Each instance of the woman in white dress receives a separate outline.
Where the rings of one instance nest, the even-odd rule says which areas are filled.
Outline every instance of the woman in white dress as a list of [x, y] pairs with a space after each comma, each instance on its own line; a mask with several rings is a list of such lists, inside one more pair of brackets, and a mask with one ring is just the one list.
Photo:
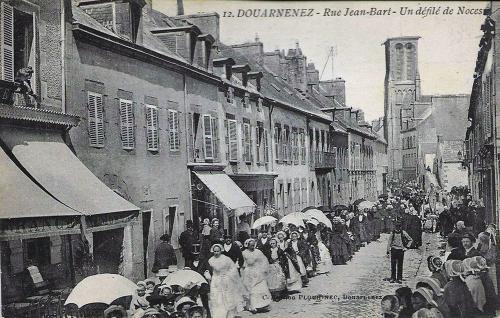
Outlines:
[[247, 306], [248, 310], [255, 314], [258, 310], [269, 306], [272, 300], [270, 292], [267, 283], [267, 275], [269, 268], [269, 263], [265, 255], [259, 250], [255, 248], [256, 243], [254, 239], [250, 238], [245, 241], [245, 245], [246, 249], [242, 252], [244, 260], [244, 268], [242, 272], [243, 285], [244, 285], [247, 291]]
[[318, 229], [315, 234], [318, 242], [318, 245], [320, 260], [317, 265], [316, 273], [319, 274], [325, 274], [330, 272], [333, 268], [332, 259], [331, 261], [331, 256], [328, 249], [323, 242], [321, 236], [321, 230], [323, 226], [321, 223], [318, 225]]
[[291, 249], [288, 248], [288, 242], [286, 239], [286, 232], [281, 231], [276, 234], [278, 241], [278, 248], [284, 252], [287, 259], [287, 263], [289, 272], [286, 278], [287, 288], [288, 292], [295, 293], [301, 291], [302, 285], [300, 272], [300, 268], [298, 264], [295, 252]]
[[222, 254], [223, 248], [219, 243], [212, 246], [211, 251], [214, 255], [208, 261], [212, 271], [212, 275], [210, 279], [210, 299], [209, 304], [212, 317], [217, 318], [233, 318], [242, 309], [244, 288], [241, 282], [236, 265], [230, 258]]
[[300, 240], [299, 239], [300, 235], [297, 231], [293, 231], [290, 235], [290, 240], [288, 245], [288, 249], [293, 251], [295, 253], [297, 262], [299, 266], [299, 270], [303, 284], [304, 286], [308, 280], [307, 277], [306, 267], [305, 266], [302, 255], [307, 251], [307, 249], [304, 245], [305, 243]]
[[283, 293], [286, 289], [286, 276], [288, 276], [288, 266], [287, 257], [285, 256], [285, 252], [281, 250], [278, 246], [278, 239], [273, 237], [269, 240], [270, 248], [265, 250], [265, 255], [269, 262], [269, 269], [267, 277], [267, 283], [272, 296], [273, 300], [279, 301], [283, 295]]

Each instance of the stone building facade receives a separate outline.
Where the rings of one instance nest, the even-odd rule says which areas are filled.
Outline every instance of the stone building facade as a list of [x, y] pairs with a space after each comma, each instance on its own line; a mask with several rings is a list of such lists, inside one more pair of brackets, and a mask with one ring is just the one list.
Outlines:
[[484, 204], [486, 212], [486, 222], [499, 225], [499, 208], [500, 196], [498, 190], [499, 179], [498, 158], [499, 138], [497, 134], [499, 115], [496, 108], [499, 96], [495, 93], [499, 88], [500, 83], [495, 71], [499, 57], [496, 51], [499, 41], [499, 27], [498, 22], [500, 17], [499, 4], [492, 1], [485, 13], [487, 15], [481, 29], [484, 33], [479, 43], [480, 47], [476, 64], [468, 114], [470, 124], [466, 132], [467, 155], [466, 160], [469, 170], [469, 186], [474, 199], [480, 201]]

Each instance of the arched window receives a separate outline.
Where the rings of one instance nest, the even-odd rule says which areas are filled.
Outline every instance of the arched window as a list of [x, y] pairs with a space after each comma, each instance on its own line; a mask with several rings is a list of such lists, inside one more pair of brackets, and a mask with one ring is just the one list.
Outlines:
[[395, 56], [394, 75], [396, 80], [402, 80], [403, 78], [403, 59], [404, 57], [403, 46], [400, 42], [395, 45]]
[[406, 79], [409, 80], [413, 80], [415, 77], [415, 48], [413, 44], [408, 42], [405, 46], [406, 69]]

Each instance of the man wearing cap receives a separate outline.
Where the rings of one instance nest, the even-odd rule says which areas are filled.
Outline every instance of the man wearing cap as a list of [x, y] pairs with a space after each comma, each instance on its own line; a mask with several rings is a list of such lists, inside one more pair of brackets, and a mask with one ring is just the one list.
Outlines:
[[193, 229], [193, 220], [186, 220], [186, 231], [182, 232], [179, 238], [179, 243], [181, 247], [183, 256], [185, 260], [185, 266], [192, 268], [193, 264], [194, 257], [193, 252], [193, 245], [195, 241], [195, 237]]
[[240, 248], [237, 244], [232, 241], [232, 239], [231, 235], [226, 234], [225, 236], [224, 234], [224, 241], [222, 254], [230, 258], [233, 262], [238, 264], [238, 265], [240, 269], [243, 265], [244, 261], [241, 249]]
[[390, 235], [387, 247], [387, 255], [391, 257], [391, 282], [396, 282], [400, 284], [402, 283], [403, 269], [404, 253], [413, 242], [412, 239], [407, 232], [403, 230], [400, 221], [396, 225], [395, 229]]

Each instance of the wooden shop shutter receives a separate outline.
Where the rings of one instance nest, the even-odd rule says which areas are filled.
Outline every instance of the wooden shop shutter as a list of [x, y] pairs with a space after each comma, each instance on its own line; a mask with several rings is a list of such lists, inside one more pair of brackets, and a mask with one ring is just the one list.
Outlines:
[[213, 159], [213, 144], [212, 125], [211, 116], [209, 115], [203, 115], [203, 119], [204, 147], [204, 155], [205, 159]]
[[146, 105], [146, 130], [147, 150], [152, 151], [159, 151], [158, 118], [158, 110], [157, 106], [151, 105]]
[[89, 138], [89, 142], [90, 146], [99, 148], [104, 146], [104, 137], [103, 102], [102, 104], [103, 95], [89, 91], [87, 95], [88, 120]]
[[213, 159], [215, 160], [219, 160], [220, 158], [219, 153], [220, 155], [220, 148], [218, 123], [218, 119], [219, 118], [211, 116], [212, 131], [212, 135], [213, 141], [212, 139], [213, 145]]
[[135, 144], [134, 137], [134, 122], [133, 105], [133, 101], [124, 99], [119, 99], [120, 123], [120, 133], [122, 145], [122, 149], [133, 149]]
[[268, 134], [268, 130], [266, 129], [264, 129], [264, 134], [263, 138], [264, 146], [264, 161], [265, 163], [269, 163], [269, 142], [268, 138], [269, 138]]
[[227, 120], [228, 124], [229, 145], [229, 161], [237, 161], [238, 159], [238, 149], [237, 128], [237, 121], [235, 120]]
[[13, 7], [5, 3], [1, 3], [1, 12], [0, 16], [1, 26], [1, 61], [2, 63], [1, 68], [1, 79], [7, 81], [14, 81], [14, 12]]
[[168, 118], [169, 140], [169, 147], [170, 151], [179, 151], [180, 147], [179, 128], [179, 120], [178, 111], [173, 109], [169, 109], [168, 112]]

